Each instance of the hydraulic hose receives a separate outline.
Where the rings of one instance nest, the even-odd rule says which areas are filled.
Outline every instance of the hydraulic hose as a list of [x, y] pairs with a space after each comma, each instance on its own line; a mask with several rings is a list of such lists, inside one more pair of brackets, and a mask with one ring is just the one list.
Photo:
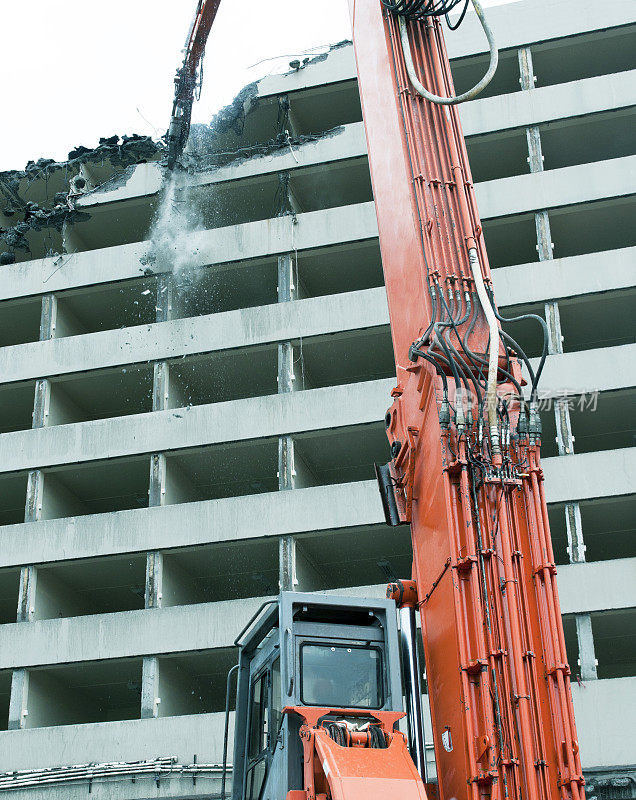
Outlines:
[[433, 103], [443, 105], [456, 105], [473, 99], [491, 82], [498, 65], [498, 52], [492, 31], [486, 19], [480, 0], [471, 0], [488, 41], [490, 54], [490, 60], [488, 70], [481, 80], [473, 87], [460, 95], [452, 97], [444, 97], [433, 94], [425, 88], [417, 77], [408, 35], [407, 23], [403, 16], [398, 16], [398, 22], [402, 46], [407, 72], [412, 85], [421, 96]]
[[470, 248], [468, 252], [470, 268], [479, 300], [489, 328], [489, 354], [486, 399], [486, 405], [493, 453], [499, 453], [499, 438], [497, 418], [497, 382], [499, 351], [499, 332], [495, 312], [488, 295], [483, 278], [476, 248]]

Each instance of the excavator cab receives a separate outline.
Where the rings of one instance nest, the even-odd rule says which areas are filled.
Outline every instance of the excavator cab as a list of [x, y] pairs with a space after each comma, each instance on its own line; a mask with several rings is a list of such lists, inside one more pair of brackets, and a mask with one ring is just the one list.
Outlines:
[[[284, 591], [277, 600], [264, 605], [238, 639], [239, 657], [235, 722], [232, 800], [280, 800], [284, 798], [306, 797], [306, 789], [314, 782], [316, 794], [329, 793], [323, 758], [313, 759], [319, 744], [340, 749], [352, 748], [388, 750], [398, 721], [402, 716], [402, 692], [395, 602]], [[405, 739], [398, 733], [402, 748]]]

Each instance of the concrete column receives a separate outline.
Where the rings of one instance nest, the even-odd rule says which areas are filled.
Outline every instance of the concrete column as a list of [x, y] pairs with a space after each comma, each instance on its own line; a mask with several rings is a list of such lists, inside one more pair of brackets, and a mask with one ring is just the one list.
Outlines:
[[[50, 381], [45, 378], [36, 380], [32, 428], [38, 428], [46, 426], [48, 422], [51, 388]], [[46, 341], [54, 338], [57, 324], [58, 308], [57, 297], [51, 294], [43, 296], [42, 302], [39, 337], [39, 341]]]
[[48, 422], [50, 409], [51, 387], [50, 381], [46, 378], [40, 378], [36, 380], [35, 386], [34, 405], [32, 417], [32, 428], [39, 428], [47, 426]]
[[[320, 583], [316, 571], [300, 551], [295, 536], [282, 536], [279, 541], [279, 584], [282, 591], [310, 590], [310, 585]], [[296, 349], [291, 341], [279, 342], [278, 351], [278, 393], [291, 392], [303, 387], [302, 359], [296, 357]], [[279, 436], [278, 477], [280, 491], [295, 489], [299, 484], [299, 475], [296, 463], [301, 461], [297, 456], [293, 436]], [[296, 268], [296, 254], [293, 250], [278, 257], [278, 302], [290, 302], [298, 299], [299, 289]], [[287, 181], [288, 205], [296, 211], [296, 205]], [[291, 243], [293, 249], [293, 226]], [[301, 468], [302, 478], [305, 470]], [[306, 485], [303, 480], [299, 485]]]
[[174, 298], [174, 282], [171, 274], [160, 274], [157, 279], [156, 300], [156, 322], [162, 322], [167, 321], [173, 318]]
[[161, 411], [168, 409], [169, 379], [169, 364], [166, 362], [158, 362], [154, 364], [153, 381], [153, 411]]
[[297, 299], [297, 289], [295, 275], [295, 254], [292, 252], [278, 256], [278, 302], [287, 302]]
[[558, 354], [563, 353], [563, 336], [561, 332], [561, 328], [560, 313], [557, 301], [550, 301], [545, 303], [545, 316], [548, 328], [548, 350], [549, 354]]
[[551, 237], [551, 232], [548, 212], [544, 209], [535, 213], [535, 226], [537, 237], [537, 244], [536, 249], [538, 253], [540, 261], [552, 260], [554, 246]]
[[315, 591], [325, 588], [326, 581], [321, 570], [304, 550], [296, 537], [292, 536], [282, 536], [279, 541], [279, 583], [281, 591]]
[[[297, 582], [295, 576], [295, 540], [293, 536], [282, 536], [279, 541], [279, 583], [281, 591], [293, 591], [297, 589]], [[294, 467], [294, 442], [291, 436], [279, 436], [278, 474], [279, 490], [290, 490], [294, 488], [296, 474]], [[278, 344], [278, 393], [286, 393], [294, 391], [294, 350], [291, 340]], [[287, 253], [278, 257], [278, 302], [288, 302], [296, 299], [293, 271], [294, 253]]]
[[570, 455], [574, 454], [574, 444], [575, 438], [572, 433], [571, 420], [569, 411], [568, 398], [557, 398], [555, 401], [555, 413], [558, 451], [560, 455]]
[[[160, 700], [159, 693], [159, 676], [160, 666], [157, 656], [147, 656], [143, 658], [141, 698], [141, 719], [157, 718]], [[164, 567], [163, 554], [159, 551], [151, 551], [146, 554], [145, 598], [145, 609], [161, 608], [163, 604], [163, 579]], [[153, 453], [150, 458], [149, 495], [149, 506], [161, 506], [165, 504], [166, 494], [166, 457], [164, 453]], [[155, 362], [153, 374], [153, 411], [161, 411], [169, 408], [169, 362]], [[168, 321], [173, 315], [173, 283], [171, 275], [160, 275], [157, 282], [156, 303], [156, 322]]]
[[581, 517], [580, 506], [578, 502], [566, 504], [565, 512], [566, 516], [566, 529], [568, 545], [567, 549], [570, 561], [570, 563], [580, 563], [586, 561], [585, 555], [586, 549], [584, 542]]
[[596, 680], [598, 678], [597, 671], [597, 660], [595, 656], [595, 650], [591, 618], [590, 614], [578, 614], [575, 616], [579, 653], [579, 657], [578, 662], [580, 670], [580, 676], [582, 681]]
[[145, 608], [158, 608], [162, 607], [163, 602], [163, 554], [159, 551], [152, 551], [147, 553], [145, 587]]
[[150, 466], [149, 495], [149, 506], [161, 506], [165, 504], [166, 486], [166, 458], [164, 453], [156, 453], [151, 455]]
[[[579, 655], [580, 676], [582, 680], [597, 679], [596, 661], [590, 614], [575, 615]], [[579, 503], [568, 503], [565, 507], [568, 552], [571, 563], [585, 561], [585, 548]], [[574, 444], [568, 398], [557, 398], [554, 407], [559, 455], [568, 456], [574, 454]], [[545, 316], [548, 328], [548, 353], [553, 354], [563, 353], [563, 343], [559, 307], [557, 301], [547, 301], [545, 305]], [[537, 237], [537, 250], [540, 261], [553, 260], [554, 245], [552, 241], [548, 211], [541, 210], [535, 213], [535, 222]], [[528, 149], [528, 164], [531, 173], [543, 171], [544, 163], [539, 126], [531, 126], [526, 129]], [[525, 46], [518, 51], [521, 89], [525, 91], [534, 91], [536, 80], [533, 69], [531, 49]]]
[[[21, 567], [17, 617], [17, 622], [28, 622], [34, 618], [36, 601], [37, 569], [33, 564]], [[28, 475], [25, 503], [25, 522], [36, 522], [42, 518], [42, 511], [45, 476], [43, 470], [31, 470]], [[51, 394], [51, 385], [49, 379], [43, 378], [36, 380], [32, 421], [32, 428], [39, 428], [47, 426], [48, 422]], [[42, 296], [39, 341], [45, 341], [54, 338], [56, 326], [58, 306], [56, 295], [51, 294]]]
[[159, 671], [160, 667], [158, 658], [154, 656], [143, 657], [142, 674], [141, 705], [141, 719], [147, 719], [158, 718], [158, 710], [161, 699], [159, 696]]
[[37, 569], [35, 565], [23, 566], [20, 572], [19, 593], [17, 615], [17, 622], [28, 622], [33, 620], [35, 615], [36, 592], [37, 582]]
[[44, 475], [42, 470], [33, 470], [28, 473], [27, 488], [27, 494], [25, 506], [25, 522], [34, 522], [40, 520], [42, 516], [42, 509], [44, 485]]
[[522, 90], [529, 90], [535, 88], [536, 77], [534, 76], [533, 71], [532, 55], [529, 47], [523, 47], [518, 50], [518, 57], [520, 73], [520, 77], [519, 82]]
[[301, 134], [301, 129], [298, 123], [293, 107], [293, 103], [288, 95], [283, 95], [278, 98], [278, 133], [284, 135], [288, 134], [292, 137], [296, 137]]
[[58, 305], [56, 296], [52, 294], [42, 296], [42, 302], [39, 339], [42, 341], [55, 338], [55, 333], [57, 322]]
[[25, 669], [18, 669], [13, 671], [11, 688], [9, 709], [8, 730], [19, 730], [26, 727], [26, 719], [28, 715], [28, 704], [29, 672]]

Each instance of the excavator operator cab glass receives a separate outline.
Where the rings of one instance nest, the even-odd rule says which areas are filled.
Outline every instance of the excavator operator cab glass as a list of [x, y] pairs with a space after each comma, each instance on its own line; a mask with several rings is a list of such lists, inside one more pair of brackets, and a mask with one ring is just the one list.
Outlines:
[[367, 647], [350, 644], [302, 644], [300, 650], [301, 698], [303, 704], [330, 707], [380, 709], [383, 702], [383, 662], [381, 650], [377, 647]]

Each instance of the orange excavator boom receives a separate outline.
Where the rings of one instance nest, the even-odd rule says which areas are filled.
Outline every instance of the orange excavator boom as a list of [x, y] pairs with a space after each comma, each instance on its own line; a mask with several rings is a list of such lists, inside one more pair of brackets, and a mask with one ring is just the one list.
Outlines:
[[[422, 0], [350, 0], [355, 50], [398, 380], [385, 421], [393, 459], [378, 471], [388, 524], [411, 524], [413, 568], [423, 638], [438, 780], [441, 800], [476, 800], [523, 797], [532, 800], [583, 800], [584, 791], [539, 450], [541, 431], [535, 395], [540, 370], [533, 370], [521, 347], [505, 332], [493, 297], [490, 269], [458, 112], [439, 16], [430, 12], [436, 4]], [[524, 394], [522, 375], [530, 374], [530, 382]]]
[[175, 93], [170, 124], [166, 138], [168, 147], [168, 169], [173, 170], [185, 147], [189, 135], [192, 107], [197, 88], [202, 82], [202, 62], [208, 37], [219, 7], [221, 0], [198, 0], [197, 9], [184, 47], [184, 60], [175, 77]]

